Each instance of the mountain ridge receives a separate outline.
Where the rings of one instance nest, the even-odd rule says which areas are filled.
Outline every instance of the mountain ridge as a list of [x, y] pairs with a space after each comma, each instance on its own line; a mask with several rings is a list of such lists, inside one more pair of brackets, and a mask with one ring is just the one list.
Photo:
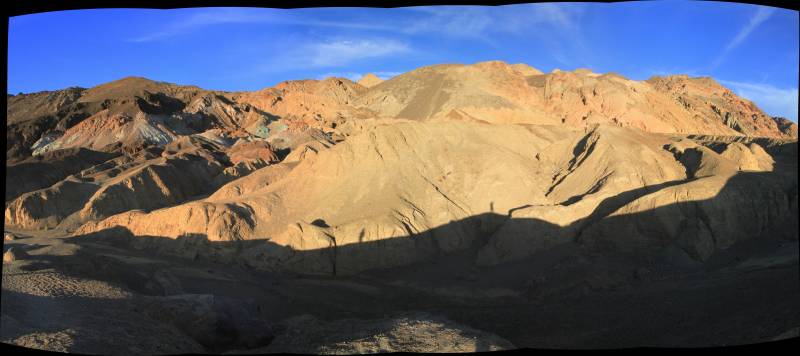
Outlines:
[[[524, 63], [510, 64], [500, 61], [487, 61], [473, 64], [440, 64], [421, 67], [383, 81], [371, 78], [367, 86], [342, 78], [290, 80], [254, 92], [205, 90], [196, 86], [167, 83], [136, 76], [126, 77], [90, 88], [73, 88], [9, 96], [9, 123], [25, 121], [17, 117], [56, 115], [61, 107], [56, 104], [48, 112], [17, 116], [11, 107], [27, 98], [70, 94], [79, 103], [91, 106], [93, 102], [126, 98], [131, 102], [139, 98], [159, 106], [159, 93], [187, 104], [193, 95], [213, 93], [228, 98], [245, 98], [244, 102], [250, 104], [261, 101], [275, 91], [302, 92], [311, 95], [324, 95], [326, 91], [314, 87], [331, 87], [323, 83], [342, 82], [354, 93], [342, 94], [336, 104], [345, 105], [342, 110], [370, 110], [373, 115], [388, 117], [399, 115], [419, 119], [443, 118], [454, 110], [488, 122], [496, 121], [553, 124], [560, 123], [581, 127], [599, 122], [609, 122], [622, 126], [629, 125], [646, 131], [691, 134], [723, 134], [795, 139], [796, 124], [771, 118], [750, 101], [739, 97], [710, 77], [691, 77], [687, 75], [655, 76], [642, 81], [634, 81], [613, 73], [598, 74], [584, 68], [569, 72], [559, 70], [546, 74]], [[415, 100], [405, 88], [416, 85], [413, 91], [421, 96]], [[269, 113], [273, 105], [259, 105], [259, 109]], [[62, 132], [72, 123], [61, 126]], [[120, 109], [128, 113], [136, 109]], [[98, 109], [88, 109], [91, 115]], [[299, 109], [305, 112], [307, 105]], [[428, 90], [427, 95], [419, 90]], [[599, 95], [601, 100], [592, 100]]]

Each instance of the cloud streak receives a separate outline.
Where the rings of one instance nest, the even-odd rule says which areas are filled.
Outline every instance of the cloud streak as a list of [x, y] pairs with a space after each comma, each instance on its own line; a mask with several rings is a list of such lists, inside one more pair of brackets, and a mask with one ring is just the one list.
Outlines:
[[311, 43], [302, 50], [306, 53], [305, 58], [308, 65], [314, 67], [332, 67], [345, 65], [358, 60], [375, 58], [398, 54], [410, 51], [409, 47], [405, 43], [393, 40], [385, 39], [381, 40], [361, 39], [348, 39], [331, 41]]
[[[340, 38], [317, 40], [312, 40], [295, 44], [290, 48], [271, 57], [267, 62], [260, 66], [259, 72], [277, 72], [289, 70], [311, 69], [341, 68], [355, 63], [397, 55], [413, 53], [414, 51], [409, 45], [404, 42], [392, 39], [371, 37], [366, 38], [352, 37]], [[358, 73], [351, 72], [331, 72], [330, 74], [346, 74], [340, 76], [349, 78]]]
[[715, 69], [724, 62], [729, 53], [744, 42], [760, 25], [771, 17], [775, 11], [775, 8], [761, 6], [757, 9], [748, 22], [726, 46], [721, 53], [711, 64], [711, 70]]
[[264, 24], [297, 26], [338, 28], [359, 30], [399, 32], [398, 27], [380, 23], [371, 23], [323, 20], [306, 16], [299, 16], [291, 14], [288, 10], [262, 9], [215, 8], [198, 10], [187, 16], [183, 15], [179, 18], [154, 31], [128, 40], [128, 42], [144, 43], [163, 40], [178, 36], [189, 34], [197, 30], [215, 25], [230, 24]]
[[722, 80], [717, 81], [728, 87], [738, 95], [754, 102], [768, 114], [774, 116], [780, 116], [785, 117], [795, 122], [798, 120], [798, 88], [783, 89], [777, 88], [771, 85], [759, 83], [752, 83]]
[[[226, 24], [246, 24], [288, 26], [296, 26], [300, 29], [337, 29], [354, 31], [358, 33], [388, 37], [397, 40], [381, 47], [372, 43], [337, 43], [321, 44], [315, 48], [299, 48], [317, 54], [305, 63], [312, 67], [324, 67], [347, 64], [352, 61], [355, 53], [366, 54], [366, 58], [375, 58], [387, 53], [400, 53], [405, 48], [396, 42], [411, 37], [434, 36], [455, 40], [476, 41], [497, 49], [502, 48], [505, 37], [514, 36], [537, 40], [547, 49], [547, 53], [563, 66], [591, 66], [590, 59], [594, 57], [582, 35], [581, 20], [585, 7], [577, 4], [564, 5], [552, 3], [502, 6], [437, 6], [415, 7], [392, 10], [364, 10], [367, 14], [391, 12], [393, 16], [365, 16], [358, 20], [345, 20], [335, 16], [326, 16], [326, 11], [298, 11], [274, 9], [221, 8], [188, 10], [179, 10], [171, 20], [145, 34], [126, 41], [136, 43], [147, 43], [163, 41], [179, 36], [185, 36], [206, 28]], [[341, 59], [323, 55], [325, 51], [341, 54]]]
[[154, 42], [186, 34], [210, 26], [235, 23], [252, 23], [375, 31], [379, 31], [403, 35], [440, 35], [455, 38], [479, 40], [494, 45], [492, 36], [500, 34], [530, 34], [531, 29], [541, 30], [546, 28], [559, 35], [574, 36], [580, 31], [579, 17], [582, 12], [581, 6], [564, 6], [552, 3], [490, 7], [484, 6], [437, 6], [404, 8], [412, 14], [399, 12], [397, 17], [381, 21], [346, 21], [326, 19], [294, 13], [287, 10], [261, 9], [221, 8], [195, 10], [187, 16], [183, 14], [173, 21], [154, 31], [128, 40], [130, 42]]
[[441, 6], [409, 8], [424, 16], [414, 16], [408, 25], [403, 27], [403, 33], [410, 35], [429, 35], [449, 37], [455, 39], [476, 40], [498, 49], [506, 36], [518, 36], [522, 38], [535, 38], [547, 48], [547, 52], [555, 61], [565, 66], [591, 66], [590, 59], [595, 58], [582, 33], [581, 18], [585, 11], [585, 6], [578, 4], [541, 3], [490, 7], [484, 6]]
[[196, 30], [202, 28], [215, 25], [235, 23], [254, 23], [270, 21], [274, 19], [264, 13], [260, 13], [244, 11], [237, 9], [226, 9], [222, 8], [220, 9], [197, 11], [176, 21], [169, 23], [160, 29], [135, 38], [129, 39], [128, 42], [143, 43], [164, 40], [172, 37], [191, 33]]
[[481, 6], [442, 6], [407, 8], [424, 16], [412, 16], [407, 25], [399, 27], [402, 33], [414, 35], [422, 34], [429, 35], [439, 35], [456, 38], [479, 40], [494, 45], [493, 36], [510, 34], [523, 35], [531, 34], [531, 30], [553, 30], [560, 35], [575, 36], [580, 30], [580, 23], [578, 18], [583, 9], [579, 6], [564, 6], [553, 3], [535, 4], [491, 7]]

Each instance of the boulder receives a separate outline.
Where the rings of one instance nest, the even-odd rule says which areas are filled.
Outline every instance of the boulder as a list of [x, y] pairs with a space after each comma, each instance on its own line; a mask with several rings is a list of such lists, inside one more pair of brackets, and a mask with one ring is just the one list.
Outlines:
[[3, 255], [3, 263], [13, 263], [14, 261], [23, 260], [30, 256], [23, 250], [15, 246], [16, 247], [11, 247], [6, 250]]

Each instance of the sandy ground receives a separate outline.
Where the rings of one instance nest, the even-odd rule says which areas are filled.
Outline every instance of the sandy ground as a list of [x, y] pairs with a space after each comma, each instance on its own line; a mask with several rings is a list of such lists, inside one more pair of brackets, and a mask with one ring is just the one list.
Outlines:
[[800, 326], [800, 282], [797, 241], [751, 240], [721, 252], [702, 266], [666, 253], [661, 260], [642, 261], [585, 253], [578, 245], [566, 245], [521, 262], [488, 268], [472, 266], [475, 251], [466, 251], [414, 266], [373, 271], [352, 277], [279, 276], [236, 266], [173, 257], [87, 239], [70, 238], [60, 231], [36, 232], [13, 231], [22, 238], [4, 242], [4, 252], [13, 247], [26, 251], [29, 256], [3, 265], [1, 342], [54, 351], [100, 354], [250, 353], [283, 352], [320, 353], [357, 353], [391, 351], [434, 352], [490, 351], [520, 347], [547, 348], [613, 348], [643, 346], [712, 346], [746, 344], [797, 336]]

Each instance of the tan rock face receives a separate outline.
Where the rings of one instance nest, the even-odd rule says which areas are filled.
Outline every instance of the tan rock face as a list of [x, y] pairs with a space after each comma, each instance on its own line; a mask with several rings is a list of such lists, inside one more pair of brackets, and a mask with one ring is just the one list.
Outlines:
[[652, 85], [655, 89], [671, 97], [696, 116], [704, 119], [711, 118], [714, 122], [723, 124], [742, 134], [749, 136], [797, 138], [796, 133], [790, 127], [780, 128], [778, 122], [768, 116], [753, 103], [737, 96], [728, 89], [722, 86], [710, 77], [690, 78], [686, 76], [671, 76], [667, 77], [654, 77], [646, 81]]
[[24, 194], [10, 203], [5, 210], [5, 220], [6, 224], [23, 228], [51, 228], [56, 226], [66, 217], [80, 209], [80, 202], [90, 198], [98, 188], [93, 184], [64, 180], [48, 188]]
[[766, 153], [762, 147], [755, 143], [754, 142], [747, 146], [737, 142], [729, 144], [721, 154], [721, 156], [739, 164], [737, 168], [741, 171], [768, 171], [772, 170], [774, 161], [770, 155]]
[[241, 162], [247, 162], [259, 160], [269, 163], [274, 163], [280, 161], [270, 145], [264, 141], [252, 141], [250, 142], [246, 142], [233, 146], [227, 153], [231, 162], [235, 165]]
[[556, 71], [546, 74], [521, 64], [511, 65], [497, 61], [465, 65], [440, 65], [421, 68], [390, 79], [379, 87], [373, 88], [357, 99], [356, 104], [374, 111], [382, 116], [418, 119], [446, 118], [451, 112], [462, 112], [487, 122], [520, 122], [542, 124], [565, 124], [576, 127], [587, 127], [596, 123], [606, 123], [656, 132], [695, 134], [738, 135], [791, 138], [797, 138], [788, 122], [785, 129], [748, 101], [740, 98], [711, 79], [680, 76], [656, 77], [642, 82], [629, 80], [617, 74], [596, 74], [585, 68], [572, 72]]
[[282, 119], [288, 125], [297, 125], [301, 123], [314, 128], [329, 128], [348, 118], [362, 118], [369, 117], [371, 113], [353, 105], [354, 100], [368, 89], [345, 78], [328, 78], [320, 81], [312, 80], [303, 80], [282, 82], [274, 87], [247, 93], [237, 93], [231, 97], [237, 102], [246, 103], [261, 111]]
[[773, 117], [772, 119], [776, 122], [778, 129], [783, 133], [785, 137], [796, 138], [798, 137], [798, 125], [795, 123], [785, 118], [779, 117]]

